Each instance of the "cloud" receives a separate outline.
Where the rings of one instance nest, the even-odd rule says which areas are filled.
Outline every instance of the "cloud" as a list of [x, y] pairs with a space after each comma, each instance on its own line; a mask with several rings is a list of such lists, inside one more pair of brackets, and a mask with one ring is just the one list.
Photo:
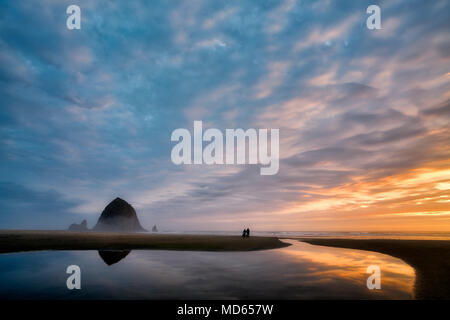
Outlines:
[[[62, 226], [85, 216], [91, 223], [111, 199], [119, 195], [134, 204], [142, 221], [149, 226], [156, 223], [164, 229], [240, 229], [244, 223], [260, 229], [379, 229], [392, 227], [444, 229], [446, 215], [413, 213], [445, 212], [446, 181], [437, 177], [425, 182], [423, 172], [446, 172], [449, 165], [449, 78], [448, 1], [408, 1], [408, 11], [403, 0], [381, 3], [383, 30], [369, 31], [365, 25], [367, 2], [347, 1], [249, 1], [231, 4], [224, 1], [140, 1], [113, 3], [106, 1], [79, 2], [82, 9], [82, 30], [68, 30], [65, 26], [66, 8], [70, 1], [5, 2], [0, 23], [0, 91], [3, 97], [0, 112], [0, 171], [4, 180], [0, 228]], [[202, 120], [206, 128], [280, 128], [280, 172], [272, 177], [261, 177], [256, 166], [180, 167], [170, 162], [170, 133], [177, 128], [192, 128], [193, 120]], [[16, 208], [10, 204], [9, 197], [24, 204]]]
[[65, 228], [67, 223], [77, 217], [70, 210], [76, 201], [66, 199], [61, 194], [54, 190], [40, 191], [33, 190], [19, 184], [8, 182], [0, 182], [0, 209], [3, 213], [0, 217], [1, 225], [16, 229], [45, 228], [54, 229]]

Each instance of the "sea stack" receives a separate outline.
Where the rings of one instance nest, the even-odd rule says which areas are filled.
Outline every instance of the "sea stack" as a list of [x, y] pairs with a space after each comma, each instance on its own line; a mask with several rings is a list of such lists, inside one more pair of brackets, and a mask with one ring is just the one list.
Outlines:
[[81, 231], [83, 232], [88, 231], [87, 222], [88, 221], [84, 220], [80, 223], [82, 224], [78, 224], [74, 223], [69, 226], [68, 230], [71, 231]]
[[97, 223], [93, 229], [93, 231], [116, 232], [143, 232], [147, 231], [141, 226], [135, 211], [133, 207], [129, 203], [124, 200], [120, 198], [116, 198], [106, 206], [101, 215]]
[[158, 232], [157, 226], [155, 224], [152, 229], [152, 232]]

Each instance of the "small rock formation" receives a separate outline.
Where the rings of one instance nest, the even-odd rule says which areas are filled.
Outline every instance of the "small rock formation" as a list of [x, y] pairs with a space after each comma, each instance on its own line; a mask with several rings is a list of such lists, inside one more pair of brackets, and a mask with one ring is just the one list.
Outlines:
[[118, 232], [138, 232], [147, 231], [141, 226], [135, 211], [133, 207], [129, 203], [124, 200], [120, 198], [117, 198], [107, 205], [103, 211], [96, 225], [92, 230], [95, 231]]
[[158, 232], [157, 226], [155, 224], [152, 229], [152, 232]]
[[87, 222], [88, 221], [84, 220], [80, 223], [82, 224], [78, 224], [74, 223], [69, 226], [68, 230], [71, 231], [88, 231]]

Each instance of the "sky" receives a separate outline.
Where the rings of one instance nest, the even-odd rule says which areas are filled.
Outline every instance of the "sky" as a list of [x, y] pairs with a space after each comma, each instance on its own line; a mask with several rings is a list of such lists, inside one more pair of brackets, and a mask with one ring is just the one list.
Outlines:
[[[445, 0], [333, 1], [329, 0], [179, 1], [14, 1], [0, 0], [0, 229], [60, 229], [84, 219], [93, 227], [105, 205], [118, 196], [133, 205], [143, 226], [150, 229], [156, 223], [161, 230], [240, 230], [246, 226], [254, 230], [391, 231], [450, 231], [450, 2]], [[278, 128], [280, 133], [279, 173], [262, 177], [258, 165], [174, 165], [170, 156], [174, 143], [170, 140], [172, 131], [178, 128], [192, 129], [194, 120], [202, 120], [204, 128]], [[81, 7], [81, 30], [68, 30], [66, 8], [73, 3]], [[381, 7], [381, 30], [368, 30], [366, 8], [373, 3]]]

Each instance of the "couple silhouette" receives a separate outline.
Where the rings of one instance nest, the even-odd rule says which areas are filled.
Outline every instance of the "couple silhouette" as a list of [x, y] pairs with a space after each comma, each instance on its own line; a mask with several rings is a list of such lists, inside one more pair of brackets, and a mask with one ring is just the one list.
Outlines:
[[242, 238], [245, 238], [250, 236], [250, 229], [248, 228], [246, 229], [244, 229], [242, 234]]

